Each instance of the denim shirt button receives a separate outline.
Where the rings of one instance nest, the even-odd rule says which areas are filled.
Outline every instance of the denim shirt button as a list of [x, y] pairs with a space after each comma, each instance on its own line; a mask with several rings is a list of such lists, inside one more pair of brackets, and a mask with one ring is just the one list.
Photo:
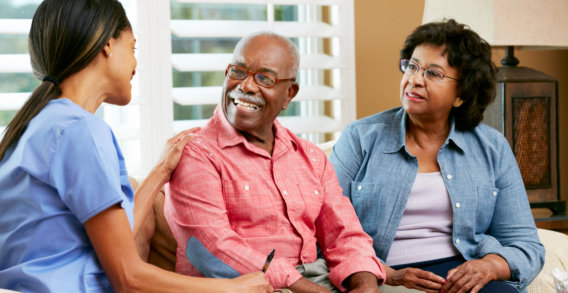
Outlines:
[[493, 194], [493, 196], [497, 196], [498, 192], [496, 191], [494, 191]]
[[447, 177], [447, 179], [451, 180], [453, 177], [451, 174], [448, 174]]
[[461, 206], [461, 204], [459, 202], [454, 205], [458, 208], [462, 207]]
[[362, 190], [362, 186], [360, 184], [357, 188], [357, 190]]
[[458, 244], [460, 243], [460, 239], [459, 238], [455, 240], [455, 243]]

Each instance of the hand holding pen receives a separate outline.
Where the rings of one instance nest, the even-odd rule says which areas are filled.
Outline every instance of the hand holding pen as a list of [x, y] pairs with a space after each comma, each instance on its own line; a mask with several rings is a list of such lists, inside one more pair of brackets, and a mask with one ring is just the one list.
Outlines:
[[270, 264], [274, 256], [275, 250], [274, 248], [269, 254], [262, 269], [262, 272], [265, 273], [267, 271]]

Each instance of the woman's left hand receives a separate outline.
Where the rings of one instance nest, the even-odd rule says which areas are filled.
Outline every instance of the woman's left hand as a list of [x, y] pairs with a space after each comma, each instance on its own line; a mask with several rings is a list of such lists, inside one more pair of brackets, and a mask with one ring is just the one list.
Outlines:
[[486, 284], [493, 280], [506, 280], [510, 278], [510, 269], [506, 260], [499, 256], [494, 254], [489, 254], [484, 257], [485, 258], [467, 261], [461, 265], [449, 271], [446, 279], [446, 283], [443, 286], [441, 292], [448, 293], [464, 293], [468, 292], [475, 293], [479, 292]]
[[179, 163], [184, 148], [187, 143], [193, 139], [194, 134], [201, 128], [197, 127], [182, 131], [168, 140], [162, 152], [158, 165], [161, 165], [166, 174], [167, 180], [169, 180], [171, 174], [176, 168]]

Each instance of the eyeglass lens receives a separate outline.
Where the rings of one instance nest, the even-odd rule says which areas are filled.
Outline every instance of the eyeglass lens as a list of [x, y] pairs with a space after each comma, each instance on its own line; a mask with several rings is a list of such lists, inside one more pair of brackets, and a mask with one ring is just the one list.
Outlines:
[[244, 80], [248, 77], [249, 73], [253, 75], [255, 82], [259, 85], [266, 87], [273, 87], [276, 82], [276, 78], [269, 73], [251, 72], [247, 71], [245, 68], [235, 65], [230, 65], [228, 72], [229, 77], [238, 80]]
[[443, 80], [444, 76], [442, 73], [434, 69], [428, 68], [423, 68], [411, 60], [408, 60], [404, 59], [406, 60], [401, 60], [401, 70], [406, 74], [411, 75], [415, 74], [422, 68], [423, 70], [423, 77], [429, 80], [434, 82]]

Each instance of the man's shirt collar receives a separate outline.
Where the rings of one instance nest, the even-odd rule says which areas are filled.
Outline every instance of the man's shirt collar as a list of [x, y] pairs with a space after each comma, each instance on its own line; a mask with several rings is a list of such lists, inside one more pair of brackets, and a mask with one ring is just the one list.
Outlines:
[[[244, 136], [229, 123], [222, 111], [222, 108], [219, 104], [215, 109], [213, 118], [217, 127], [217, 134], [218, 144], [221, 149], [238, 145], [242, 143], [248, 150], [258, 153], [259, 148], [248, 142]], [[289, 130], [282, 126], [276, 118], [273, 125], [275, 137], [273, 152], [273, 158], [275, 158], [281, 154], [280, 152], [284, 152], [291, 148], [298, 149], [298, 142], [296, 142], [294, 137], [290, 135]]]

